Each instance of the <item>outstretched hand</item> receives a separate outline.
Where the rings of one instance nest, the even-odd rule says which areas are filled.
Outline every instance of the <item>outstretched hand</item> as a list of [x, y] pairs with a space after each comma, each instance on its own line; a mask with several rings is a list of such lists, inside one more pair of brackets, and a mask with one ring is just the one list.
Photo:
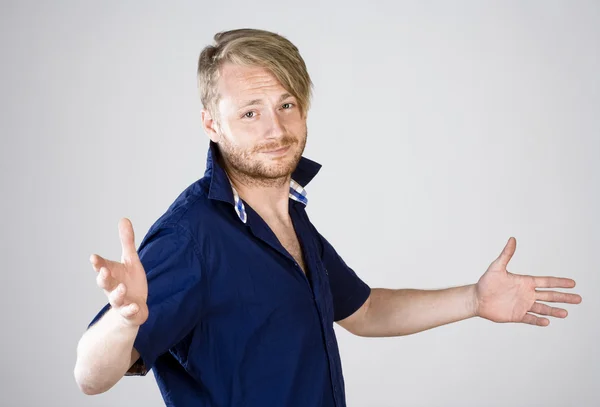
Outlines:
[[541, 288], [571, 288], [575, 287], [575, 281], [569, 278], [549, 277], [542, 277], [513, 274], [507, 271], [507, 266], [516, 249], [516, 239], [511, 236], [499, 257], [491, 264], [475, 286], [476, 306], [476, 314], [481, 317], [496, 322], [518, 322], [541, 326], [547, 326], [550, 322], [548, 318], [538, 316], [533, 314], [564, 318], [568, 315], [565, 309], [550, 306], [540, 302], [579, 304], [582, 300], [581, 296], [576, 294], [545, 290], [537, 290]]
[[135, 246], [133, 227], [129, 219], [124, 218], [119, 221], [119, 232], [122, 248], [121, 262], [111, 261], [96, 254], [90, 255], [90, 261], [97, 274], [96, 280], [99, 287], [103, 289], [112, 308], [116, 310], [128, 325], [141, 326], [148, 318], [147, 298], [148, 292], [146, 273], [138, 256]]

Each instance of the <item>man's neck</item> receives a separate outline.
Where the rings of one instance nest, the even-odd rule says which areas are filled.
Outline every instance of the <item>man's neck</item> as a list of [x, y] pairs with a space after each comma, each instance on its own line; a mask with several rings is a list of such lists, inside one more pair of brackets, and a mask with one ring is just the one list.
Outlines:
[[270, 180], [256, 179], [235, 172], [228, 169], [227, 173], [232, 184], [240, 197], [268, 223], [275, 220], [287, 225], [292, 223], [289, 216], [289, 192], [291, 175], [284, 177]]

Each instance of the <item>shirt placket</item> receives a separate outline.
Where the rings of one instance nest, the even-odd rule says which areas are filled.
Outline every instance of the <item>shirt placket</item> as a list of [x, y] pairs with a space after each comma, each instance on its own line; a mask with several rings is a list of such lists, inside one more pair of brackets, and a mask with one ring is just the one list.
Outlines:
[[308, 267], [311, 272], [311, 278], [313, 297], [325, 342], [326, 352], [329, 366], [335, 404], [338, 407], [342, 407], [345, 405], [343, 395], [339, 383], [340, 372], [338, 370], [338, 364], [334, 357], [335, 353], [333, 349], [334, 344], [332, 335], [334, 335], [333, 329], [326, 317], [331, 313], [327, 309], [327, 302], [324, 297], [326, 294], [322, 280], [323, 278], [327, 278], [327, 271], [316, 256], [319, 251], [313, 236], [310, 235], [308, 225], [306, 225], [307, 219], [299, 213], [302, 226], [302, 233], [299, 233], [299, 239], [304, 247], [303, 248]]

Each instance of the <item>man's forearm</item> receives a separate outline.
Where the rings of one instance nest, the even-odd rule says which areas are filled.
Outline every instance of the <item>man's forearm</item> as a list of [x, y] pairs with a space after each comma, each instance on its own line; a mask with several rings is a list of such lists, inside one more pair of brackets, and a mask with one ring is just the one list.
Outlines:
[[74, 371], [75, 378], [82, 391], [87, 394], [97, 394], [107, 391], [123, 377], [134, 361], [131, 357], [138, 352], [133, 349], [133, 345], [140, 327], [124, 325], [120, 318], [111, 308], [104, 316], [85, 332], [78, 344], [76, 365]]
[[437, 290], [400, 289], [396, 290], [378, 288], [372, 289], [369, 306], [366, 310], [360, 329], [356, 334], [361, 336], [376, 337], [398, 336], [412, 334], [443, 325], [476, 316], [475, 285], [463, 286]]

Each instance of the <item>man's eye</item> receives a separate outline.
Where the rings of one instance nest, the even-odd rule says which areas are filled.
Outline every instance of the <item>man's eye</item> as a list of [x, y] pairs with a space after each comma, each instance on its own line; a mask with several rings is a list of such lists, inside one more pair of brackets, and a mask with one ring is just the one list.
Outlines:
[[292, 103], [286, 103], [283, 105], [284, 109], [289, 109], [284, 106], [289, 106], [290, 109], [293, 105]]
[[254, 112], [252, 111], [248, 112], [243, 116], [249, 118], [255, 117], [254, 116]]

